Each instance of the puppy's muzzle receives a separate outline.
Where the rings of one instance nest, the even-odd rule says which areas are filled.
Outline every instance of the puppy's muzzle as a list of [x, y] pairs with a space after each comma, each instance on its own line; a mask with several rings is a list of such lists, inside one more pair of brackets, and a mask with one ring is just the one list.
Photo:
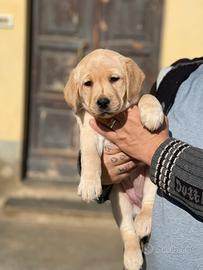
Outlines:
[[110, 103], [110, 100], [108, 98], [104, 97], [100, 98], [99, 98], [96, 103], [97, 103], [97, 106], [100, 107], [98, 108], [102, 110], [107, 109]]

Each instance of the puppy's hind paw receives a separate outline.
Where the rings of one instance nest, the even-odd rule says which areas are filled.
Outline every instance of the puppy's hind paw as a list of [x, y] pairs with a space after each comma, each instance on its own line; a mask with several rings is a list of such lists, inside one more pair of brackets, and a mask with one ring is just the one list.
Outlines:
[[135, 219], [134, 223], [135, 229], [136, 232], [140, 239], [144, 239], [143, 238], [150, 235], [151, 231], [152, 219], [150, 214], [144, 212], [140, 212]]
[[87, 202], [94, 201], [92, 200], [98, 199], [102, 192], [102, 188], [101, 183], [94, 183], [83, 180], [84, 181], [81, 181], [78, 187], [78, 194], [82, 199], [83, 200]]
[[141, 250], [126, 250], [124, 253], [124, 264], [125, 270], [140, 270], [142, 268], [143, 260], [142, 254]]

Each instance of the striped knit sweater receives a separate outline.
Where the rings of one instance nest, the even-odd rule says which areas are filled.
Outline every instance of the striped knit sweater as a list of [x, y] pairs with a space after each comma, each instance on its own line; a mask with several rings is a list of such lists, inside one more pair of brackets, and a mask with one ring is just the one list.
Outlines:
[[203, 270], [203, 162], [203, 63], [202, 59], [196, 59], [192, 61], [186, 60], [175, 66], [162, 70], [157, 82], [158, 92], [162, 88], [163, 91], [156, 93], [162, 103], [167, 107], [171, 104], [168, 111], [169, 127], [172, 137], [168, 139], [158, 148], [153, 157], [150, 171], [151, 179], [158, 187], [158, 193], [155, 199], [152, 222], [152, 230], [150, 239], [144, 250], [146, 266], [147, 270]]
[[188, 144], [181, 141], [173, 138], [169, 138], [159, 147], [153, 157], [150, 173], [151, 180], [156, 184], [160, 191], [162, 191], [166, 196], [174, 199], [182, 204], [182, 206], [197, 218], [203, 221], [203, 150], [198, 148], [193, 147]]

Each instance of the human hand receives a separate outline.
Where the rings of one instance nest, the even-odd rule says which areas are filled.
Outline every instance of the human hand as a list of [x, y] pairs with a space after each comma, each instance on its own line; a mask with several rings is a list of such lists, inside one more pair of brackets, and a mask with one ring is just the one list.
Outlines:
[[152, 133], [145, 128], [141, 123], [139, 110], [137, 106], [132, 107], [134, 108], [129, 108], [128, 111], [122, 113], [114, 117], [116, 121], [113, 127], [111, 129], [112, 118], [110, 123], [107, 122], [109, 121], [105, 121], [105, 124], [95, 120], [95, 119], [90, 120], [90, 126], [98, 133], [116, 145], [125, 153], [134, 159], [139, 160], [143, 162], [148, 165], [151, 165], [152, 158], [159, 145], [163, 143], [169, 136], [168, 126], [166, 122], [160, 130]]
[[102, 159], [102, 184], [105, 185], [119, 183], [123, 180], [125, 179], [129, 179], [134, 173], [136, 169], [139, 162], [133, 159], [124, 153], [115, 145], [109, 142], [104, 146], [104, 149]]

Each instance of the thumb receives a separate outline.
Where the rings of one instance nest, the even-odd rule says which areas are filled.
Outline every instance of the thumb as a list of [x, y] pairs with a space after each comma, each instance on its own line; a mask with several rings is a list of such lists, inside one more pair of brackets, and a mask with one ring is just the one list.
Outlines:
[[113, 130], [102, 124], [94, 119], [91, 119], [89, 122], [90, 126], [99, 134], [109, 140], [113, 142], [114, 142], [115, 138], [116, 138], [116, 134]]

